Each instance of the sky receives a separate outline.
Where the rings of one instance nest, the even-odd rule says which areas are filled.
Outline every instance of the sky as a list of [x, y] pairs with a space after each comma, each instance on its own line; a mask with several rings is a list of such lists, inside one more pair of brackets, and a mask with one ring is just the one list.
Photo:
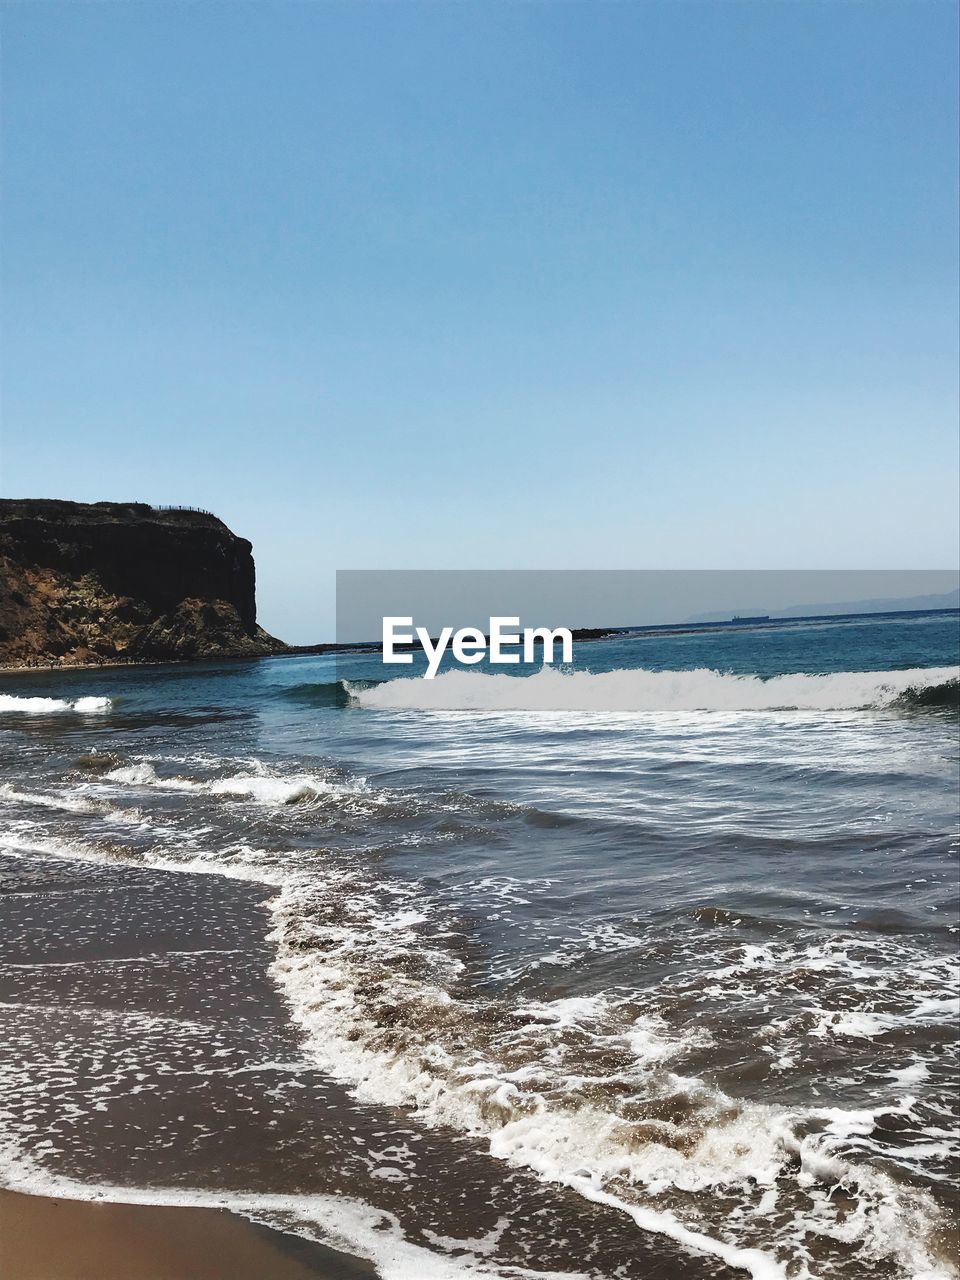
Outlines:
[[334, 570], [368, 568], [954, 568], [958, 558], [957, 6], [950, 0], [527, 2], [200, 0], [4, 3], [2, 8], [2, 305], [0, 483], [3, 495], [204, 506], [255, 544], [260, 623], [289, 642], [329, 639], [334, 631]]
[[338, 571], [336, 585], [337, 641], [345, 643], [380, 641], [392, 616], [398, 636], [422, 625], [433, 638], [446, 628], [474, 627], [489, 636], [494, 617], [517, 619], [518, 627], [632, 627], [677, 622], [731, 621], [732, 617], [804, 616], [948, 608], [956, 609], [960, 600], [960, 570], [602, 570], [529, 571], [397, 570]]

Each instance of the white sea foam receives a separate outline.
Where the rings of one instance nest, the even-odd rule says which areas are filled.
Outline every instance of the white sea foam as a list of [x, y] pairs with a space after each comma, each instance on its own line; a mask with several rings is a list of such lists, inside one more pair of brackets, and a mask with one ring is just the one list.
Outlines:
[[487, 1260], [488, 1242], [434, 1238], [449, 1256], [412, 1243], [406, 1238], [395, 1216], [355, 1198], [320, 1194], [270, 1194], [239, 1190], [214, 1191], [195, 1187], [140, 1187], [85, 1183], [50, 1173], [20, 1150], [12, 1140], [0, 1134], [0, 1185], [21, 1193], [93, 1203], [104, 1201], [131, 1205], [228, 1210], [257, 1223], [280, 1230], [293, 1231], [324, 1245], [372, 1261], [381, 1280], [410, 1280], [411, 1276], [432, 1280], [588, 1280], [581, 1273], [546, 1273], [516, 1266], [502, 1268]]
[[112, 707], [112, 699], [108, 697], [87, 696], [72, 700], [48, 697], [23, 697], [5, 694], [0, 694], [0, 712], [16, 712], [24, 714], [54, 714], [68, 712], [80, 714], [100, 714], [110, 711]]
[[234, 797], [269, 806], [282, 806], [318, 800], [322, 797], [356, 793], [363, 788], [362, 780], [347, 787], [331, 782], [315, 774], [308, 774], [279, 777], [271, 776], [264, 773], [247, 773], [212, 779], [200, 780], [176, 776], [161, 777], [149, 761], [142, 761], [121, 767], [104, 774], [104, 781], [140, 787], [152, 787], [174, 791], [201, 792], [212, 795]]
[[81, 814], [95, 814], [103, 811], [106, 806], [83, 796], [65, 794], [25, 791], [6, 784], [0, 784], [0, 799], [8, 801]]
[[[357, 993], [365, 938], [387, 932], [387, 919], [368, 920], [366, 932], [341, 925], [304, 929], [318, 885], [289, 883], [273, 903], [279, 958], [272, 969], [321, 1067], [352, 1086], [360, 1100], [393, 1106], [415, 1106], [422, 1120], [485, 1138], [491, 1154], [629, 1215], [638, 1225], [742, 1269], [757, 1280], [783, 1280], [792, 1256], [795, 1277], [814, 1275], [806, 1265], [805, 1231], [844, 1240], [871, 1259], [895, 1257], [915, 1276], [946, 1277], [954, 1273], [928, 1255], [925, 1243], [938, 1209], [927, 1193], [905, 1189], [883, 1172], [852, 1162], [845, 1153], [851, 1135], [869, 1135], [890, 1108], [867, 1112], [782, 1107], [736, 1100], [679, 1068], [687, 1051], [703, 1041], [694, 1033], [677, 1034], [655, 1017], [642, 1014], [626, 1027], [614, 1027], [609, 996], [577, 997], [519, 1005], [486, 1053], [448, 1050], [444, 1019], [458, 1017], [444, 983], [394, 979], [389, 998], [399, 1006], [415, 1005], [425, 1038], [405, 1037], [401, 1045], [384, 1043]], [[681, 1132], [675, 1121], [649, 1121], [639, 1142], [633, 1125], [608, 1108], [571, 1095], [601, 1077], [569, 1076], [562, 1040], [570, 1032], [601, 1048], [629, 1050], [633, 1061], [618, 1078], [647, 1097], [689, 1096], [691, 1124]], [[655, 1206], [662, 1194], [710, 1199], [738, 1188], [755, 1215], [767, 1221], [791, 1187], [801, 1189], [808, 1208], [796, 1218], [781, 1204], [789, 1223], [776, 1246], [751, 1246], [747, 1215], [724, 1236], [713, 1226]], [[838, 1183], [848, 1188], [859, 1208], [842, 1223], [832, 1197]], [[306, 938], [316, 939], [318, 951], [304, 950]], [[629, 1193], [628, 1188], [642, 1188], [647, 1202]], [[409, 937], [411, 951], [423, 941]]]
[[358, 705], [369, 709], [585, 711], [613, 712], [813, 710], [834, 711], [887, 707], [909, 693], [960, 680], [959, 667], [920, 668], [901, 671], [843, 672], [820, 675], [792, 674], [763, 679], [755, 675], [735, 675], [707, 669], [684, 671], [619, 670], [599, 673], [544, 668], [532, 676], [520, 677], [461, 671], [446, 672], [429, 681], [418, 678], [392, 679], [368, 688], [347, 683], [348, 692]]
[[906, 1067], [891, 1071], [889, 1078], [893, 1080], [897, 1087], [906, 1088], [924, 1081], [929, 1075], [929, 1069], [923, 1061], [916, 1061]]

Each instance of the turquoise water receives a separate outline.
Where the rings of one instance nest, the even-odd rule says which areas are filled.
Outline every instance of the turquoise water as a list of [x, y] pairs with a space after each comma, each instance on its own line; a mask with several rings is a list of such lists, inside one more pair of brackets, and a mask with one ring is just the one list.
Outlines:
[[[779, 674], [887, 670], [955, 665], [958, 648], [958, 616], [955, 610], [932, 612], [786, 620], [748, 628], [708, 624], [666, 632], [653, 628], [596, 641], [582, 641], [575, 643], [573, 669], [594, 672], [640, 667], [655, 671], [706, 668], [734, 674], [754, 674], [768, 678]], [[419, 649], [411, 667], [381, 663], [378, 655], [343, 654], [338, 659], [338, 674], [344, 678], [402, 678], [423, 673], [427, 663]], [[528, 675], [531, 668], [522, 663], [497, 669], [507, 675]], [[455, 664], [448, 654], [440, 670], [449, 671]], [[494, 670], [487, 661], [476, 670]]]

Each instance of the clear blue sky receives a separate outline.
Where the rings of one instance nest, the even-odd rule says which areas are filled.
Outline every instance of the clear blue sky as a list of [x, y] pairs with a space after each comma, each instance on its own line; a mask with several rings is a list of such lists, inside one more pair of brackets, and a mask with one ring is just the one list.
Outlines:
[[335, 567], [807, 567], [946, 568], [957, 563], [957, 8], [950, 0], [790, 3], [496, 3], [105, 2], [3, 6], [3, 492], [7, 495], [153, 501], [209, 506], [256, 545], [262, 623], [291, 641], [330, 636]]

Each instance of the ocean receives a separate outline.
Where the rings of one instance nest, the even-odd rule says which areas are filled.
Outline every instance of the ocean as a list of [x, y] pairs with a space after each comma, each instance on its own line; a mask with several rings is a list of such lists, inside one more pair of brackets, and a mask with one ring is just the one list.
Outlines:
[[576, 645], [573, 670], [445, 672], [429, 682], [360, 654], [10, 675], [0, 678], [0, 1185], [53, 1195], [228, 1207], [250, 1218], [373, 1260], [383, 1278], [574, 1276], [653, 1280], [947, 1277], [956, 1274], [958, 1139], [958, 614], [941, 612], [617, 636]]

